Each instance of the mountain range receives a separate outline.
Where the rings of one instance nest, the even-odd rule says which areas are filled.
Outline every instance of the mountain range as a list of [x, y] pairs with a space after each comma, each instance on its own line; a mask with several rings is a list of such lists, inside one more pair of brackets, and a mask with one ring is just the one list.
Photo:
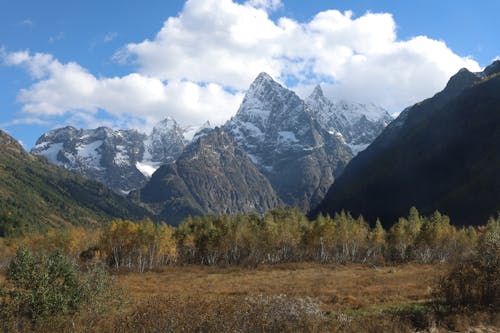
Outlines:
[[[131, 130], [61, 128], [50, 131], [41, 136], [32, 152], [46, 159], [30, 154], [3, 131], [0, 136], [2, 185], [2, 233], [17, 226], [9, 221], [22, 221], [25, 206], [27, 212], [38, 211], [27, 223], [56, 224], [71, 220], [87, 224], [111, 217], [124, 216], [138, 217], [153, 214], [175, 225], [189, 215], [253, 213], [262, 214], [271, 209], [284, 205], [295, 205], [306, 211], [313, 209], [311, 215], [336, 213], [345, 210], [373, 221], [379, 217], [387, 228], [414, 205], [425, 215], [437, 209], [450, 216], [456, 224], [471, 225], [480, 224], [500, 210], [500, 149], [500, 61], [496, 61], [479, 74], [463, 69], [451, 78], [445, 88], [434, 96], [403, 110], [395, 120], [383, 109], [374, 105], [327, 99], [318, 85], [305, 101], [265, 73], [259, 74], [248, 90], [236, 114], [222, 126], [213, 128], [209, 125], [185, 128], [168, 118], [157, 124], [149, 134]], [[26, 188], [30, 194], [26, 196], [14, 196]], [[92, 180], [100, 182], [123, 196], [118, 195]], [[62, 171], [61, 167], [74, 172]]]
[[[218, 129], [212, 129], [208, 124], [190, 131], [182, 128], [172, 119], [166, 119], [155, 126], [149, 136], [134, 130], [115, 131], [104, 127], [93, 130], [79, 130], [69, 127], [49, 131], [40, 137], [31, 153], [45, 156], [47, 160], [91, 179], [99, 181], [123, 195], [133, 191], [130, 197], [149, 205], [158, 213], [174, 222], [190, 214], [217, 214], [255, 211], [260, 214], [279, 205], [296, 205], [306, 211], [320, 203], [330, 186], [355, 153], [370, 143], [383, 129], [392, 118], [384, 109], [375, 106], [339, 101], [335, 103], [328, 100], [318, 85], [306, 101], [274, 80], [267, 73], [261, 73], [250, 86], [235, 116]], [[238, 194], [222, 204], [216, 201], [228, 197], [223, 192]], [[214, 184], [218, 174], [223, 174], [223, 181]], [[218, 161], [212, 156], [221, 156]]]
[[42, 135], [37, 141], [35, 147], [30, 151], [34, 154], [43, 156], [50, 162], [75, 172], [90, 179], [99, 181], [119, 193], [126, 194], [143, 186], [159, 166], [176, 160], [196, 131], [211, 126], [207, 123], [201, 128], [182, 128], [172, 118], [167, 118], [155, 125], [149, 135], [141, 133], [136, 130], [115, 130], [104, 127], [93, 129], [77, 129], [70, 126], [53, 130]]

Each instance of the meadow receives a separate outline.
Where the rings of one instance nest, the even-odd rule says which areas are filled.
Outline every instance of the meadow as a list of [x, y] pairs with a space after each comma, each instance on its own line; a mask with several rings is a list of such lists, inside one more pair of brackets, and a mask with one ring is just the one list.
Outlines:
[[17, 238], [0, 239], [0, 332], [498, 332], [500, 327], [500, 219], [490, 219], [486, 225], [476, 228], [455, 228], [447, 217], [438, 213], [426, 218], [413, 208], [407, 218], [402, 218], [387, 231], [378, 222], [373, 228], [361, 219], [343, 213], [309, 222], [296, 211], [275, 211], [266, 216], [210, 217], [190, 219], [176, 228], [150, 222], [114, 221], [100, 229], [69, 228], [25, 235]]

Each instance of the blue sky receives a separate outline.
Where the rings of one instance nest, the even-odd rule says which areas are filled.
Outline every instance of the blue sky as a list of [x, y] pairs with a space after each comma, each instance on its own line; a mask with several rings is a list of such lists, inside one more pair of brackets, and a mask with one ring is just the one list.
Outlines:
[[476, 71], [500, 55], [497, 33], [500, 27], [495, 14], [500, 12], [500, 1], [302, 1], [254, 0], [233, 2], [229, 0], [192, 0], [185, 6], [185, 1], [150, 1], [0, 0], [0, 126], [30, 148], [44, 131], [63, 125], [86, 126], [138, 127], [145, 130], [160, 119], [170, 115], [186, 126], [210, 120], [218, 125], [235, 113], [247, 87], [259, 71], [266, 71], [304, 96], [319, 82], [331, 98], [345, 98], [379, 104], [394, 112], [438, 91], [455, 71], [464, 66]]

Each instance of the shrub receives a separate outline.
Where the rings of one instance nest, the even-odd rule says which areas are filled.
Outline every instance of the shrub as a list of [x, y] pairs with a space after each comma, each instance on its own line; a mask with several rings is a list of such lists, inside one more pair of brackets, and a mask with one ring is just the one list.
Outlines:
[[491, 219], [485, 229], [479, 241], [477, 252], [471, 259], [452, 268], [448, 275], [441, 279], [437, 289], [437, 293], [446, 306], [453, 308], [474, 307], [487, 307], [496, 310], [500, 309], [500, 219], [496, 220]]
[[84, 274], [77, 267], [72, 260], [62, 254], [61, 250], [56, 250], [47, 256], [35, 256], [31, 251], [21, 247], [9, 265], [7, 271], [5, 285], [0, 288], [0, 318], [3, 323], [3, 331], [12, 331], [14, 326], [20, 331], [25, 324], [35, 325], [39, 320], [53, 316], [74, 314], [85, 304], [92, 303], [109, 285], [109, 280], [104, 270], [97, 268], [93, 268]]

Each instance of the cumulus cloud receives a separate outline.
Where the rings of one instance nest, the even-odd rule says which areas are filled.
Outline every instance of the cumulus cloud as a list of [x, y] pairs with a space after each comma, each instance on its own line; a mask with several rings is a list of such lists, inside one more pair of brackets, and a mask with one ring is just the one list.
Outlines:
[[221, 123], [233, 113], [242, 99], [242, 93], [228, 93], [219, 85], [212, 83], [201, 85], [186, 81], [170, 81], [166, 83], [156, 78], [134, 73], [121, 77], [98, 78], [76, 63], [63, 64], [48, 54], [31, 54], [28, 51], [9, 53], [4, 57], [4, 64], [24, 66], [37, 81], [31, 87], [21, 90], [18, 96], [18, 101], [23, 104], [22, 113], [44, 118], [71, 116], [70, 120], [80, 123], [95, 124], [99, 122], [95, 116], [101, 109], [113, 116], [151, 125], [167, 116], [171, 116], [185, 124], [195, 124], [208, 119], [217, 124]]
[[462, 67], [477, 71], [481, 68], [472, 58], [458, 56], [441, 41], [436, 41], [424, 36], [418, 36], [408, 40], [398, 40], [394, 18], [389, 13], [367, 13], [355, 19], [351, 11], [343, 12], [332, 10], [320, 12], [308, 22], [300, 22], [284, 17], [274, 21], [269, 18], [265, 4], [273, 1], [248, 1], [245, 6], [229, 0], [189, 0], [179, 15], [168, 19], [154, 39], [128, 44], [118, 55], [123, 59], [127, 57], [137, 63], [139, 72], [148, 75], [154, 75], [164, 80], [185, 79], [195, 82], [214, 82], [218, 84], [244, 90], [259, 72], [264, 71], [283, 81], [291, 82], [292, 86], [314, 85], [321, 82], [328, 83], [328, 93], [334, 97], [371, 101], [396, 111], [431, 95], [444, 86], [448, 78]]
[[395, 20], [390, 13], [366, 13], [356, 18], [351, 11], [328, 10], [318, 13], [306, 23], [286, 17], [271, 20], [269, 13], [284, 4], [276, 0], [251, 0], [241, 3], [230, 0], [188, 0], [178, 16], [168, 18], [154, 38], [127, 44], [113, 58], [134, 65], [136, 71], [122, 77], [97, 77], [76, 63], [61, 63], [50, 54], [9, 53], [3, 58], [6, 64], [25, 66], [37, 82], [20, 92], [19, 100], [23, 105], [23, 112], [41, 117], [45, 116], [78, 115], [79, 119], [96, 119], [98, 110], [104, 110], [115, 117], [131, 120], [143, 119], [149, 124], [168, 115], [184, 123], [200, 123], [206, 120], [216, 123], [221, 123], [235, 113], [245, 91], [258, 73], [264, 71], [305, 95], [318, 83], [322, 83], [328, 95], [335, 99], [345, 98], [363, 102], [371, 101], [395, 112], [432, 95], [443, 87], [450, 76], [463, 67], [479, 72], [480, 66], [472, 58], [456, 55], [444, 42], [420, 36], [405, 40], [398, 39]]

